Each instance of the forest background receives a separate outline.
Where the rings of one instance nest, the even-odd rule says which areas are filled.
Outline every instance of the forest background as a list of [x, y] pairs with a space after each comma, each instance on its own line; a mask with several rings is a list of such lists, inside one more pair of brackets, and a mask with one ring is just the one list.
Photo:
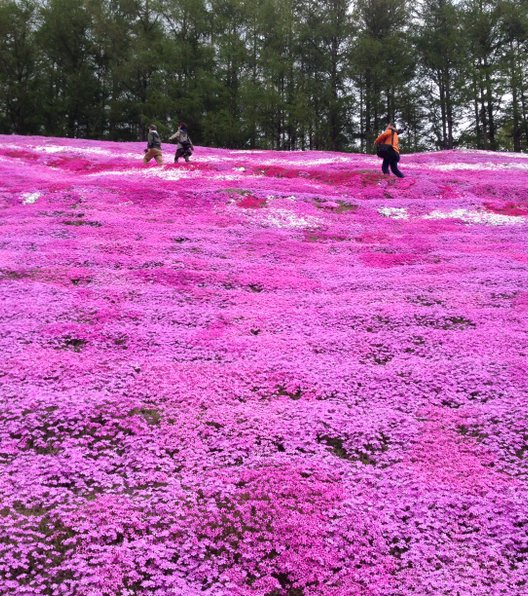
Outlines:
[[410, 127], [403, 140], [404, 150], [414, 151], [460, 147], [528, 152], [528, 0], [354, 0], [35, 0], [0, 0], [0, 133], [34, 134], [116, 140], [143, 140], [149, 123], [156, 122], [163, 136], [175, 130], [180, 119], [187, 121], [195, 144], [235, 148], [310, 149], [372, 151], [372, 141], [389, 120], [399, 119]]

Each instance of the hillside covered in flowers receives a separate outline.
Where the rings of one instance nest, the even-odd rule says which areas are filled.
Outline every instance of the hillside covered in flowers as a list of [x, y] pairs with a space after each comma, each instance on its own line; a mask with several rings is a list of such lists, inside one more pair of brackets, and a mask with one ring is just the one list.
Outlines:
[[320, 152], [290, 153], [197, 149], [191, 164], [142, 165], [143, 144], [0, 136], [0, 593], [5, 594], [284, 596], [347, 596], [527, 594], [528, 573], [528, 156], [457, 151], [402, 156], [403, 180], [381, 176], [377, 157]]

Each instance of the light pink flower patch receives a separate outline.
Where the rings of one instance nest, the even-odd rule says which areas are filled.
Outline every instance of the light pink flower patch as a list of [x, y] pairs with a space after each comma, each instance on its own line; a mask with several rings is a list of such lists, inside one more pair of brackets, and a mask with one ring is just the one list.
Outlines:
[[8, 136], [0, 148], [0, 416], [0, 592], [8, 594], [99, 594], [318, 596], [421, 594], [524, 594], [528, 589], [528, 413], [528, 170], [523, 155], [457, 151], [402, 156], [403, 180], [383, 176], [374, 156], [312, 152], [233, 151], [197, 148], [191, 164], [142, 165], [142, 144]]

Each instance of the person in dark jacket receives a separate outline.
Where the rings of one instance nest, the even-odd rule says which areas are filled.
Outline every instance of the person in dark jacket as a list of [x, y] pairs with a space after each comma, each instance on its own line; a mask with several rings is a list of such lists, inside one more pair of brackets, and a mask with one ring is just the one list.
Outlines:
[[180, 122], [178, 131], [169, 138], [169, 140], [177, 140], [177, 149], [175, 155], [174, 162], [177, 163], [180, 157], [184, 158], [186, 162], [189, 162], [189, 159], [192, 154], [194, 150], [194, 147], [188, 133], [188, 128], [185, 122]]
[[147, 138], [147, 149], [145, 150], [144, 161], [145, 164], [149, 163], [153, 157], [158, 165], [163, 165], [163, 160], [161, 146], [161, 139], [157, 129], [156, 125], [152, 124], [149, 126], [149, 130]]
[[377, 149], [377, 155], [383, 157], [382, 168], [382, 172], [387, 175], [389, 175], [389, 166], [394, 175], [400, 178], [405, 177], [398, 167], [398, 162], [400, 161], [399, 144], [399, 140], [398, 135], [402, 133], [407, 129], [404, 128], [398, 129], [390, 122], [389, 122], [385, 131], [378, 136], [374, 143]]

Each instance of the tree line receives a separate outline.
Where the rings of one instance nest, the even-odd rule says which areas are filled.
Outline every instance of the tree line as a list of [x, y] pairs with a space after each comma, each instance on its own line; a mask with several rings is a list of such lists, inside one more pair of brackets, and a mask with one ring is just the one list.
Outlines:
[[188, 123], [194, 143], [235, 148], [318, 149], [371, 151], [373, 140], [389, 120], [401, 119], [410, 129], [403, 142], [406, 150], [469, 148], [528, 151], [528, 0], [521, 0], [271, 0], [0, 0], [0, 133], [37, 134], [119, 140], [143, 140], [149, 123], [155, 122], [163, 136], [182, 119]]

